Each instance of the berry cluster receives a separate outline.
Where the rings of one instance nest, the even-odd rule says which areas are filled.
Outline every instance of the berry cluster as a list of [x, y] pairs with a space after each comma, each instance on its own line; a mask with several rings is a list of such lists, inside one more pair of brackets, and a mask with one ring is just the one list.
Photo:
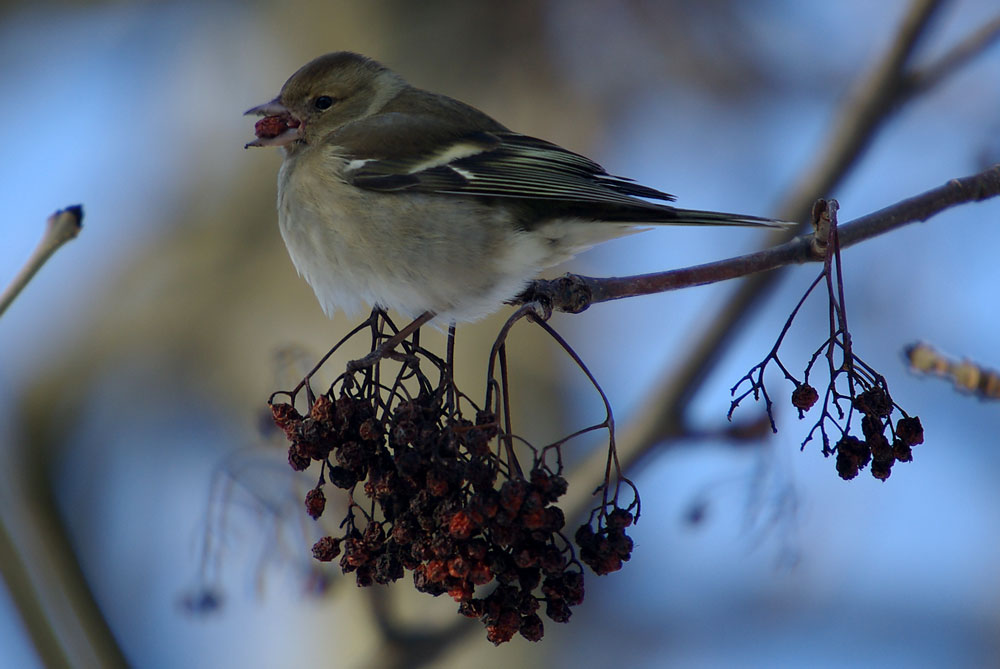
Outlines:
[[[846, 480], [852, 479], [870, 462], [872, 476], [883, 481], [889, 478], [894, 462], [912, 462], [912, 447], [923, 442], [923, 431], [919, 417], [904, 416], [898, 419], [894, 426], [890, 417], [894, 406], [887, 392], [879, 386], [874, 386], [858, 394], [853, 400], [852, 407], [863, 415], [861, 423], [864, 441], [845, 432], [836, 446], [837, 457], [836, 466], [839, 475]], [[893, 438], [891, 443], [885, 433], [888, 427]]]
[[[912, 447], [923, 442], [923, 430], [919, 417], [904, 414], [894, 424], [890, 414], [897, 408], [883, 384], [867, 387], [851, 399], [851, 408], [861, 414], [861, 424], [864, 441], [849, 433], [850, 419], [835, 447], [837, 473], [845, 480], [851, 480], [871, 462], [871, 475], [883, 481], [889, 478], [894, 462], [912, 462]], [[814, 405], [818, 398], [818, 392], [806, 382], [796, 386], [791, 398], [792, 403], [800, 412], [800, 417]], [[886, 435], [886, 429], [890, 430], [892, 443]], [[825, 451], [828, 455], [833, 451]]]
[[631, 538], [627, 536], [625, 529], [633, 523], [633, 515], [629, 510], [614, 507], [609, 513], [598, 515], [598, 528], [596, 532], [589, 523], [581, 526], [576, 532], [575, 539], [581, 550], [580, 557], [595, 573], [602, 575], [621, 569], [623, 562], [630, 559], [633, 546]]
[[[828, 378], [818, 419], [802, 442], [803, 448], [818, 432], [822, 440], [824, 457], [837, 453], [836, 466], [838, 474], [845, 480], [853, 479], [870, 462], [872, 476], [884, 481], [889, 477], [894, 463], [912, 461], [912, 446], [923, 443], [923, 431], [918, 417], [910, 416], [892, 401], [885, 378], [856, 354], [847, 323], [847, 313], [836, 215], [839, 206], [835, 200], [818, 200], [813, 206], [813, 222], [815, 233], [812, 250], [824, 258], [823, 270], [809, 286], [789, 316], [775, 343], [767, 355], [733, 386], [729, 419], [741, 401], [752, 394], [755, 400], [763, 398], [772, 430], [777, 432], [772, 409], [772, 401], [764, 382], [764, 372], [771, 363], [778, 367], [786, 379], [796, 385], [790, 398], [801, 419], [822, 397], [809, 382], [810, 374], [824, 362]], [[825, 341], [813, 352], [805, 366], [803, 382], [798, 381], [779, 357], [779, 350], [800, 309], [813, 291], [821, 285], [826, 287], [829, 313], [829, 333]], [[852, 419], [860, 413], [864, 441], [851, 435]], [[839, 442], [831, 446], [831, 428], [840, 432]], [[903, 416], [894, 422], [891, 415], [895, 409]], [[748, 388], [738, 395], [738, 391], [745, 383]], [[885, 436], [888, 427], [891, 437]]]
[[[274, 420], [291, 442], [287, 457], [294, 470], [303, 471], [314, 461], [322, 463], [319, 484], [307, 493], [304, 506], [311, 517], [319, 518], [327, 503], [323, 488], [327, 482], [347, 491], [348, 508], [343, 537], [323, 537], [312, 547], [315, 559], [330, 562], [339, 556], [342, 572], [355, 574], [358, 586], [394, 582], [410, 569], [416, 590], [436, 596], [446, 593], [458, 602], [460, 614], [481, 619], [493, 644], [507, 642], [517, 633], [534, 642], [543, 637], [542, 611], [553, 622], [566, 622], [585, 594], [582, 566], [562, 532], [565, 522], [564, 512], [555, 504], [568, 488], [566, 480], [536, 453], [530, 474], [523, 476], [511, 453], [506, 461], [499, 457], [505, 442], [493, 413], [477, 410], [475, 422], [462, 418], [440, 391], [425, 390], [414, 397], [398, 397], [388, 406], [364, 384], [351, 381], [342, 384], [339, 398], [326, 393], [315, 400], [308, 414], [302, 417], [290, 403], [271, 403]], [[608, 501], [576, 533], [582, 559], [599, 575], [618, 570], [630, 556], [633, 543], [624, 531], [633, 521], [632, 513]], [[369, 503], [361, 504], [354, 499], [359, 485]]]

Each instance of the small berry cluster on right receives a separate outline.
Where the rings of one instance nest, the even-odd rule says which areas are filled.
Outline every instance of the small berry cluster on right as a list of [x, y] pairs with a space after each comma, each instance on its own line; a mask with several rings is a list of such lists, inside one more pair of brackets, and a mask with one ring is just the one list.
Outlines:
[[599, 516], [597, 530], [589, 523], [580, 526], [576, 532], [575, 539], [580, 549], [580, 559], [590, 567], [596, 574], [603, 575], [621, 569], [623, 562], [630, 560], [633, 543], [625, 531], [633, 522], [633, 514], [626, 509], [614, 507], [607, 515]]
[[[885, 377], [858, 356], [849, 330], [836, 215], [839, 206], [835, 200], [818, 200], [813, 209], [814, 249], [823, 260], [823, 269], [809, 285], [788, 318], [770, 351], [731, 388], [733, 399], [729, 412], [729, 418], [744, 399], [751, 396], [756, 400], [763, 400], [772, 431], [777, 432], [773, 409], [774, 404], [765, 383], [765, 370], [776, 367], [794, 387], [790, 399], [801, 420], [820, 401], [819, 416], [802, 443], [802, 448], [818, 434], [822, 442], [822, 454], [828, 457], [836, 453], [836, 470], [843, 480], [853, 480], [869, 463], [872, 476], [883, 481], [888, 479], [895, 462], [912, 462], [912, 448], [924, 441], [923, 429], [919, 418], [907, 414], [891, 397]], [[828, 336], [813, 352], [805, 366], [803, 380], [799, 381], [780, 358], [779, 350], [799, 311], [810, 295], [819, 286], [825, 286], [828, 300]], [[809, 383], [810, 375], [824, 367], [827, 381], [822, 393]], [[864, 440], [852, 435], [858, 415]]]
[[[836, 444], [836, 466], [838, 474], [845, 480], [851, 480], [870, 462], [872, 476], [883, 481], [890, 477], [892, 466], [897, 462], [912, 462], [912, 447], [923, 442], [923, 430], [918, 416], [903, 416], [893, 424], [891, 417], [893, 406], [887, 395], [881, 388], [875, 387], [861, 393], [853, 400], [853, 407], [862, 414], [861, 423], [864, 441], [846, 432]], [[892, 438], [891, 444], [886, 434], [887, 428]]]

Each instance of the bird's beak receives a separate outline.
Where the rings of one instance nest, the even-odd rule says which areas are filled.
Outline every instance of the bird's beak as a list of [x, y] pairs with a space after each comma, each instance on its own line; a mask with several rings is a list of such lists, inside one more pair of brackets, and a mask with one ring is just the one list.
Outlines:
[[258, 115], [263, 117], [255, 125], [256, 139], [246, 144], [244, 148], [267, 146], [284, 146], [301, 138], [301, 123], [279, 99], [275, 99], [247, 110], [243, 115]]
[[255, 115], [262, 116], [288, 114], [289, 110], [280, 101], [280, 97], [276, 97], [270, 101], [247, 110], [243, 115]]

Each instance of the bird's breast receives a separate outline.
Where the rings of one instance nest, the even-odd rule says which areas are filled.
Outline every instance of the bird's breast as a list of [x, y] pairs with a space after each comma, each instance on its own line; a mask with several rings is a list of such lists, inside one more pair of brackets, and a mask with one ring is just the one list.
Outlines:
[[304, 151], [286, 159], [279, 174], [278, 205], [280, 231], [297, 271], [311, 285], [326, 314], [331, 317], [339, 308], [353, 314], [364, 305], [380, 305], [412, 317], [429, 310], [442, 315], [441, 320], [475, 320], [499, 308], [503, 301], [515, 295], [542, 268], [565, 257], [560, 240], [520, 229], [514, 209], [468, 197], [405, 192], [389, 193], [364, 190], [346, 183], [340, 176], [347, 161], [330, 155], [317, 161], [318, 152]]

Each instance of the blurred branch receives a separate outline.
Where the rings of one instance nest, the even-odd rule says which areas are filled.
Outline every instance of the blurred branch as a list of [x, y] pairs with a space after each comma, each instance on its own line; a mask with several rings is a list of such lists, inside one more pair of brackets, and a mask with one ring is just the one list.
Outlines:
[[968, 358], [957, 359], [940, 352], [927, 342], [917, 342], [906, 347], [905, 356], [912, 372], [923, 375], [927, 375], [951, 381], [960, 392], [976, 396], [983, 400], [1000, 400], [1000, 372]]
[[23, 464], [10, 462], [4, 461], [0, 497], [0, 571], [38, 657], [45, 667], [123, 667], [127, 665], [93, 597], [62, 525], [53, 507], [51, 490], [36, 481]]
[[[53, 496], [42, 471], [31, 464], [39, 455], [13, 444], [2, 452], [5, 460], [0, 467], [3, 479], [0, 485], [0, 572], [40, 660], [48, 667], [90, 666], [113, 667], [127, 665], [90, 592], [53, 505]], [[25, 265], [0, 297], [1, 316], [48, 259], [63, 245], [77, 236], [82, 228], [83, 211], [79, 204], [57, 211], [49, 217], [43, 237]], [[22, 458], [28, 462], [16, 462]]]
[[47, 260], [64, 244], [77, 236], [82, 226], [83, 211], [79, 204], [57, 211], [48, 218], [45, 232], [39, 244], [25, 265], [0, 297], [0, 317], [13, 301]]
[[[813, 247], [813, 236], [804, 236], [768, 249], [720, 261], [674, 270], [634, 276], [598, 278], [569, 274], [554, 280], [537, 280], [517, 299], [518, 303], [541, 299], [557, 310], [578, 313], [595, 303], [704, 285], [776, 269], [786, 265], [825, 260]], [[925, 221], [943, 210], [961, 204], [1000, 196], [1000, 165], [996, 165], [980, 173], [948, 182], [944, 185], [859, 218], [839, 228], [840, 247], [844, 248], [886, 233], [910, 223]]]
[[814, 200], [827, 194], [843, 177], [851, 166], [860, 158], [884, 123], [910, 99], [917, 90], [904, 85], [908, 76], [907, 66], [920, 41], [925, 37], [935, 15], [944, 3], [940, 0], [913, 0], [894, 41], [882, 58], [849, 96], [824, 144], [826, 148], [814, 154], [817, 159], [798, 185], [791, 190], [781, 211], [795, 216], [784, 220], [802, 220], [806, 218], [808, 208]]
[[997, 42], [1000, 37], [1000, 14], [974, 31], [964, 40], [960, 42], [933, 63], [922, 68], [910, 72], [903, 82], [903, 90], [906, 96], [914, 96], [934, 86]]
[[55, 667], [69, 666], [68, 658], [58, 641], [52, 626], [48, 621], [42, 604], [31, 586], [30, 572], [22, 558], [14, 539], [7, 530], [6, 523], [0, 523], [0, 564], [2, 568], [4, 582], [30, 637], [34, 648], [44, 666]]

